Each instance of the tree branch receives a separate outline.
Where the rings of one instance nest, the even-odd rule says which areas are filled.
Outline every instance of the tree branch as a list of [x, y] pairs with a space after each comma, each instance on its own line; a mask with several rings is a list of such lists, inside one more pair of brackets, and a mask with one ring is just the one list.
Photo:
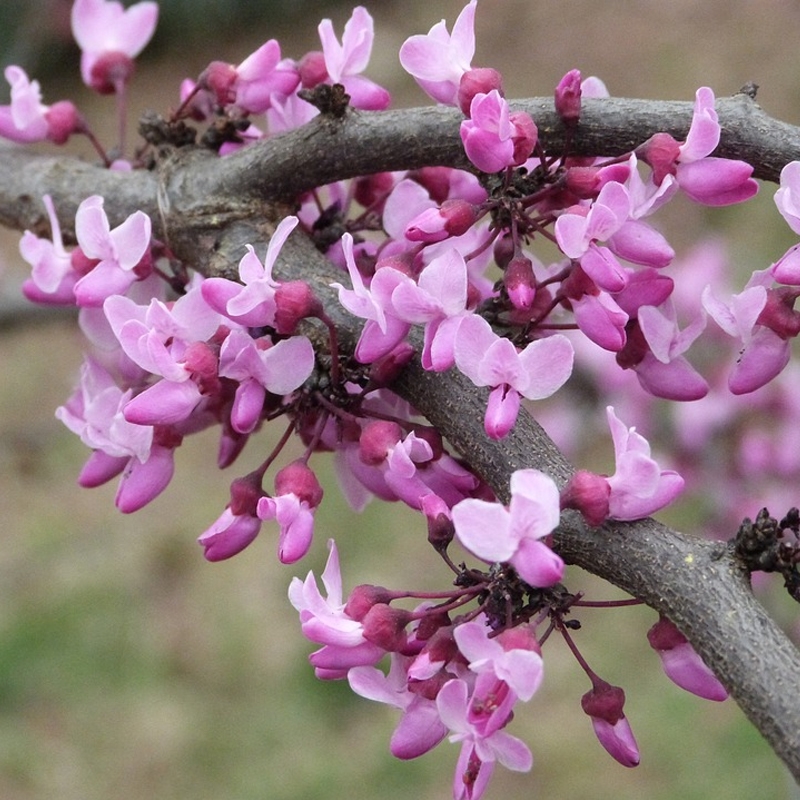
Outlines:
[[[155, 235], [167, 241], [177, 256], [204, 273], [234, 276], [246, 242], [262, 251], [277, 221], [291, 211], [297, 194], [316, 186], [372, 172], [442, 165], [467, 168], [458, 133], [459, 113], [450, 109], [432, 108], [370, 114], [354, 112], [339, 120], [320, 118], [296, 131], [257, 144], [224, 159], [193, 150], [170, 152], [153, 172], [115, 173], [75, 161], [38, 156], [16, 150], [0, 151], [0, 224], [48, 235], [48, 225], [39, 197], [48, 192], [53, 198], [66, 234], [70, 236], [78, 203], [90, 194], [102, 194], [113, 226], [138, 208], [153, 218]], [[753, 597], [742, 569], [725, 546], [689, 537], [650, 520], [588, 529], [577, 514], [566, 512], [555, 535], [555, 546], [565, 559], [615, 584], [672, 618], [800, 782], [800, 706], [796, 689], [800, 666], [798, 652]], [[572, 469], [534, 420], [522, 414], [511, 436], [499, 443], [486, 438], [482, 424], [486, 395], [455, 371], [444, 374], [425, 373], [415, 361], [397, 381], [396, 390], [435, 426], [505, 500], [513, 470], [533, 466], [550, 473], [562, 486]], [[573, 145], [576, 153], [620, 155], [662, 130], [684, 139], [691, 118], [692, 104], [611, 99], [586, 102]], [[718, 155], [750, 161], [759, 177], [775, 180], [784, 164], [800, 157], [800, 130], [768, 118], [750, 98], [743, 94], [717, 102], [723, 132]], [[339, 329], [343, 342], [353, 344], [363, 324], [343, 311], [328, 284], [341, 276], [304, 236], [293, 234], [282, 251], [277, 276], [308, 279]], [[532, 113], [545, 146], [556, 153], [563, 144], [563, 130], [549, 99], [523, 101], [516, 105]]]

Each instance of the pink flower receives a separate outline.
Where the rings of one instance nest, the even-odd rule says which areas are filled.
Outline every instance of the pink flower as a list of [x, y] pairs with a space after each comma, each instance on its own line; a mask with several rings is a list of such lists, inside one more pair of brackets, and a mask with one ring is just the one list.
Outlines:
[[103, 207], [103, 198], [95, 194], [81, 203], [76, 214], [75, 227], [77, 241], [84, 256], [98, 262], [91, 270], [77, 281], [74, 288], [76, 301], [79, 306], [100, 306], [106, 298], [116, 294], [123, 294], [137, 278], [134, 268], [141, 262], [150, 247], [151, 220], [144, 212], [136, 211], [112, 231]]
[[376, 664], [385, 654], [385, 650], [368, 642], [363, 635], [364, 630], [361, 622], [348, 616], [342, 598], [342, 587], [338, 553], [333, 539], [328, 541], [329, 557], [321, 577], [327, 596], [322, 596], [313, 573], [309, 572], [304, 582], [294, 577], [289, 588], [289, 600], [299, 612], [302, 632], [310, 641], [324, 645], [309, 658], [318, 678], [329, 679], [344, 678], [351, 667]]
[[23, 294], [33, 302], [60, 305], [71, 305], [75, 303], [74, 286], [80, 276], [73, 268], [71, 254], [64, 249], [60, 226], [50, 195], [44, 195], [43, 200], [51, 224], [52, 241], [39, 238], [29, 231], [25, 231], [19, 245], [21, 255], [32, 267], [31, 277], [23, 283]]
[[487, 735], [470, 718], [471, 700], [466, 682], [462, 680], [451, 680], [444, 685], [437, 695], [436, 702], [441, 720], [451, 732], [449, 738], [451, 742], [461, 742], [462, 747], [454, 778], [454, 800], [478, 800], [485, 790], [496, 761], [514, 771], [528, 771], [532, 765], [532, 757], [529, 749], [522, 741], [502, 730], [496, 729]]
[[367, 67], [370, 58], [374, 34], [372, 18], [364, 7], [358, 6], [354, 10], [344, 29], [341, 45], [337, 39], [330, 19], [324, 19], [318, 27], [327, 74], [331, 82], [342, 84], [350, 97], [350, 102], [353, 107], [365, 110], [382, 110], [388, 107], [391, 99], [387, 91], [359, 74]]
[[287, 564], [295, 562], [304, 556], [310, 547], [313, 534], [314, 511], [322, 499], [323, 491], [313, 471], [304, 463], [298, 460], [288, 465], [278, 472], [275, 481], [275, 497], [262, 497], [257, 503], [257, 514], [260, 520], [276, 520], [280, 527], [280, 534], [278, 551], [281, 562]]
[[228, 506], [221, 515], [197, 540], [204, 549], [204, 557], [209, 561], [214, 562], [227, 559], [237, 554], [247, 547], [257, 536], [261, 527], [261, 519], [247, 514], [237, 515]]
[[250, 244], [246, 245], [247, 251], [239, 263], [239, 272], [241, 283], [223, 278], [211, 278], [203, 282], [202, 287], [203, 296], [208, 304], [220, 313], [241, 324], [252, 327], [273, 326], [276, 310], [275, 293], [280, 284], [272, 275], [275, 263], [284, 244], [300, 220], [295, 216], [288, 216], [281, 221], [270, 238], [263, 264]]
[[780, 187], [774, 195], [774, 201], [780, 213], [794, 232], [800, 235], [800, 161], [793, 161], [782, 168], [780, 176]]
[[506, 435], [515, 422], [519, 407], [520, 395], [532, 400], [550, 396], [562, 386], [572, 372], [573, 350], [568, 338], [558, 334], [532, 342], [520, 353], [509, 339], [498, 337], [482, 317], [472, 314], [463, 318], [456, 334], [455, 359], [458, 367], [475, 385], [492, 387], [485, 422], [486, 433], [493, 438], [499, 439]]
[[552, 478], [537, 470], [527, 469], [514, 472], [510, 481], [511, 499], [508, 509], [500, 504], [472, 498], [465, 499], [452, 508], [452, 517], [458, 539], [475, 556], [489, 563], [508, 562], [512, 564], [522, 579], [533, 586], [550, 586], [559, 581], [563, 573], [564, 565], [560, 557], [540, 540], [550, 534], [559, 523], [560, 515], [559, 492]]
[[285, 98], [294, 92], [300, 80], [297, 70], [293, 64], [281, 58], [281, 50], [278, 42], [272, 38], [261, 46], [236, 67], [221, 61], [211, 62], [198, 78], [198, 86], [210, 92], [220, 106], [234, 105], [247, 113], [262, 113], [270, 109], [276, 100]]
[[57, 144], [64, 144], [71, 134], [84, 129], [84, 123], [75, 106], [70, 101], [61, 101], [51, 106], [42, 105], [39, 83], [35, 81], [29, 81], [28, 76], [19, 66], [7, 66], [4, 74], [11, 87], [11, 104], [7, 106], [0, 106], [0, 136], [19, 143], [31, 143], [43, 141], [47, 139]]
[[413, 35], [404, 42], [400, 50], [400, 62], [404, 69], [413, 76], [422, 89], [437, 102], [457, 106], [459, 84], [462, 77], [470, 68], [475, 49], [474, 20], [477, 0], [471, 0], [460, 13], [453, 27], [452, 35], [448, 33], [444, 20], [434, 25], [426, 35]]
[[537, 140], [538, 133], [535, 125], [529, 116], [523, 112], [510, 113], [507, 101], [495, 89], [488, 93], [478, 93], [472, 100], [470, 107], [470, 118], [461, 123], [460, 134], [468, 158], [479, 169], [488, 173], [497, 172], [509, 166], [516, 166], [523, 163], [530, 157]]
[[[523, 637], [516, 636], [509, 641], [500, 636], [493, 638], [489, 638], [490, 631], [483, 616], [473, 621], [455, 626], [453, 633], [460, 652], [468, 660], [470, 670], [478, 674], [490, 673], [497, 679], [505, 682], [514, 693], [523, 701], [528, 701], [539, 688], [543, 675], [543, 662], [535, 641], [525, 641]], [[515, 646], [524, 642], [527, 646]]]
[[391, 304], [391, 296], [396, 287], [405, 279], [405, 275], [392, 267], [377, 268], [368, 288], [355, 262], [353, 247], [353, 239], [349, 233], [344, 233], [341, 243], [353, 289], [346, 289], [341, 283], [332, 283], [332, 287], [338, 289], [340, 303], [350, 312], [367, 320], [356, 347], [355, 356], [360, 363], [370, 363], [387, 354], [404, 338], [410, 329], [410, 324], [397, 316]]
[[615, 473], [607, 479], [610, 488], [608, 517], [619, 520], [632, 520], [644, 518], [672, 502], [683, 489], [684, 481], [678, 473], [670, 470], [662, 470], [650, 454], [650, 446], [646, 439], [636, 432], [635, 428], [628, 428], [615, 415], [613, 407], [608, 406], [606, 410], [614, 446], [616, 467]]
[[362, 697], [397, 707], [404, 713], [391, 737], [390, 750], [395, 757], [402, 759], [416, 758], [432, 749], [447, 735], [447, 729], [441, 720], [435, 701], [409, 689], [406, 670], [409, 660], [392, 652], [390, 669], [388, 675], [373, 666], [359, 666], [348, 670], [347, 677], [351, 689]]
[[681, 688], [703, 698], [715, 701], [722, 701], [728, 697], [728, 693], [713, 673], [705, 664], [685, 637], [670, 620], [662, 616], [651, 628], [647, 634], [648, 641], [661, 660], [664, 671], [668, 678]]
[[120, 3], [112, 0], [75, 0], [71, 15], [72, 32], [82, 51], [81, 72], [84, 83], [99, 93], [119, 92], [133, 72], [133, 60], [143, 49], [152, 37], [158, 18], [158, 3], [143, 0], [124, 10]]

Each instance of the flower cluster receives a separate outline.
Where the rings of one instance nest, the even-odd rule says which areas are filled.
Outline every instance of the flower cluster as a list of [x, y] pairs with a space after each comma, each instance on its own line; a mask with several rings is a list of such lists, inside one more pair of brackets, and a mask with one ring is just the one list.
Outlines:
[[[551, 153], [532, 116], [508, 103], [498, 71], [473, 65], [477, 0], [470, 0], [448, 32], [445, 20], [402, 44], [399, 62], [432, 99], [461, 113], [459, 132], [470, 170], [434, 167], [353, 177], [296, 197], [296, 213], [277, 223], [266, 248], [258, 241], [243, 246], [237, 279], [195, 274], [154, 233], [154, 221], [139, 210], [112, 228], [101, 196], [84, 198], [74, 221], [76, 247], [67, 249], [52, 198], [42, 198], [52, 227], [50, 240], [26, 231], [19, 249], [33, 270], [22, 291], [33, 302], [76, 306], [91, 348], [75, 392], [56, 414], [93, 451], [78, 479], [87, 488], [120, 477], [116, 503], [123, 513], [142, 508], [168, 486], [183, 437], [214, 426], [219, 429], [218, 465], [227, 468], [268, 423], [285, 420], [285, 432], [256, 469], [232, 480], [228, 503], [198, 540], [209, 562], [233, 557], [256, 539], [264, 522], [277, 522], [279, 561], [298, 562], [312, 547], [315, 512], [325, 494], [314, 468], [322, 453], [333, 453], [341, 490], [356, 511], [373, 498], [402, 503], [421, 513], [453, 588], [431, 593], [359, 585], [344, 599], [334, 543], [319, 588], [313, 573], [288, 591], [306, 637], [321, 647], [309, 657], [320, 679], [347, 679], [354, 692], [401, 709], [390, 750], [401, 759], [419, 756], [446, 738], [461, 744], [453, 797], [480, 798], [496, 762], [518, 771], [531, 768], [531, 751], [505, 729], [518, 703], [531, 699], [543, 677], [542, 647], [554, 632], [562, 636], [592, 685], [580, 703], [602, 745], [625, 767], [638, 764], [638, 749], [623, 709], [625, 692], [594, 674], [574, 643], [568, 618], [586, 603], [561, 584], [565, 568], [552, 539], [564, 509], [578, 509], [588, 526], [643, 518], [672, 503], [689, 481], [654, 457], [645, 435], [656, 398], [693, 403], [694, 413], [674, 411], [684, 455], [678, 466], [686, 476], [722, 419], [733, 419], [732, 396], [750, 394], [781, 375], [800, 327], [800, 244], [750, 279], [738, 295], [715, 279], [710, 258], [694, 271], [692, 289], [672, 246], [650, 218], [678, 194], [710, 207], [744, 202], [758, 191], [749, 164], [713, 156], [721, 134], [712, 90], [700, 87], [685, 140], [660, 132], [618, 158], [576, 156], [571, 148], [584, 98], [608, 96], [603, 82], [570, 69], [554, 90], [554, 106], [565, 132], [563, 148]], [[319, 24], [320, 49], [292, 60], [272, 38], [236, 65], [216, 60], [175, 90], [180, 98], [165, 127], [208, 126], [200, 141], [220, 157], [307, 124], [316, 114], [382, 110], [390, 104], [389, 92], [364, 76], [374, 43], [373, 20], [364, 7], [355, 8], [339, 39], [329, 19]], [[456, 369], [483, 393], [485, 434], [498, 441], [510, 433], [525, 402], [537, 402], [544, 421], [554, 416], [546, 398], [562, 400], [554, 434], [569, 449], [568, 432], [589, 431], [597, 419], [568, 399], [572, 374], [595, 385], [603, 398], [619, 395], [606, 409], [616, 463], [611, 475], [579, 469], [563, 488], [537, 469], [518, 469], [511, 478], [506, 504], [391, 387], [414, 352], [430, 373]], [[84, 83], [95, 91], [118, 95], [121, 123], [135, 59], [153, 34], [159, 7], [150, 1], [127, 8], [106, 0], [74, 0], [72, 19]], [[91, 136], [106, 167], [125, 171], [154, 165], [158, 156], [147, 145], [127, 160], [121, 134], [113, 161], [70, 101], [43, 105], [39, 85], [18, 66], [8, 66], [11, 102], [0, 109], [0, 135], [17, 142], [64, 142], [75, 132]], [[323, 304], [306, 281], [280, 279], [283, 248], [290, 236], [309, 236], [342, 275], [332, 285], [343, 308], [364, 322], [352, 353], [343, 352]], [[648, 635], [670, 678], [691, 692], [718, 701], [726, 694], [676, 627], [663, 618]], [[726, 341], [720, 331], [738, 341], [739, 357], [728, 374], [715, 362], [702, 374], [685, 355], [695, 343]], [[800, 164], [785, 167], [775, 204], [794, 231], [800, 234]], [[784, 448], [764, 439], [745, 448], [751, 464], [796, 454], [796, 434]], [[481, 567], [454, 563], [448, 549], [455, 540]], [[303, 444], [301, 456], [281, 464], [285, 444], [295, 434]], [[786, 392], [783, 409], [798, 431], [796, 393]], [[537, 242], [548, 244], [549, 262], [537, 256]]]

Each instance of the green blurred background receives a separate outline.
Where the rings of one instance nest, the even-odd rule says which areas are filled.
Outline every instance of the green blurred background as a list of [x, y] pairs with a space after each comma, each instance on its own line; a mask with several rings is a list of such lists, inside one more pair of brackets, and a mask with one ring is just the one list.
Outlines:
[[[277, 564], [274, 532], [266, 528], [256, 543], [230, 563], [207, 564], [194, 540], [226, 503], [228, 482], [261, 459], [273, 434], [267, 430], [228, 475], [215, 470], [215, 432], [187, 441], [178, 453], [176, 478], [164, 495], [131, 518], [115, 512], [112, 486], [81, 491], [74, 482], [87, 451], [52, 415], [69, 394], [80, 363], [81, 339], [71, 320], [42, 321], [3, 330], [0, 352], [0, 489], [0, 796], [6, 800], [184, 799], [448, 798], [457, 749], [447, 744], [416, 762], [399, 763], [387, 753], [395, 713], [351, 695], [346, 685], [315, 681], [286, 591], [291, 576], [322, 569], [327, 537], [335, 537], [343, 556], [345, 589], [365, 581], [400, 587], [435, 586], [444, 578], [418, 520], [398, 507], [370, 507], [356, 518], [339, 498], [330, 469], [322, 476], [328, 496], [319, 513], [315, 545], [306, 562], [293, 568]], [[782, 766], [732, 702], [712, 705], [685, 694], [666, 681], [643, 635], [656, 616], [645, 608], [585, 613], [579, 643], [595, 669], [628, 692], [627, 713], [643, 751], [641, 767], [627, 771], [605, 756], [578, 704], [586, 682], [560, 644], [547, 645], [545, 686], [511, 725], [534, 751], [534, 770], [524, 776], [497, 770], [488, 798], [697, 799], [797, 798]], [[760, 100], [768, 112], [795, 124], [800, 116], [797, 37], [800, 32], [800, 6], [793, 2], [636, 2], [479, 0], [477, 64], [501, 68], [509, 96], [546, 95], [569, 67], [604, 78], [612, 94], [690, 100], [701, 84], [728, 95], [750, 80], [761, 84]], [[139, 67], [132, 100], [131, 129], [140, 110], [175, 105], [180, 78], [194, 76], [213, 58], [239, 62], [266, 38], [279, 37], [287, 57], [318, 48], [316, 22], [327, 13], [339, 32], [351, 9], [341, 3], [210, 0], [164, 0], [161, 26]], [[78, 54], [68, 37], [69, 1], [7, 1], [0, 5], [1, 63], [19, 63], [42, 82], [46, 103], [70, 95], [111, 141], [113, 101], [96, 98], [76, 82]], [[742, 266], [767, 266], [793, 239], [772, 210], [769, 186], [755, 203], [720, 214], [686, 206], [667, 219], [669, 237], [679, 250], [712, 224], [728, 237]], [[399, 107], [429, 102], [399, 68], [395, 56], [403, 39], [461, 11], [462, 1], [383, 0], [365, 4], [376, 19], [376, 44], [369, 76], [391, 89]], [[25, 272], [16, 255], [17, 234], [2, 235], [3, 289], [12, 294]], [[582, 574], [574, 574], [569, 585], [609, 599], [620, 594]]]

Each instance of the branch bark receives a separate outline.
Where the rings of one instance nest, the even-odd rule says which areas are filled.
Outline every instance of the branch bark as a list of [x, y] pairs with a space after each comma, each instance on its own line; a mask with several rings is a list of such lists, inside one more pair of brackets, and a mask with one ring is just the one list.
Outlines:
[[[450, 109], [428, 108], [377, 113], [351, 113], [341, 120], [320, 118], [294, 132], [258, 143], [223, 160], [197, 150], [168, 152], [153, 172], [115, 173], [73, 160], [39, 156], [17, 150], [0, 150], [0, 224], [48, 235], [48, 224], [39, 196], [52, 195], [67, 239], [71, 237], [77, 205], [89, 194], [102, 194], [112, 226], [138, 208], [152, 216], [155, 235], [167, 242], [178, 257], [207, 275], [234, 276], [246, 242], [262, 252], [278, 220], [293, 210], [296, 196], [312, 187], [368, 173], [440, 165], [468, 168], [458, 135], [459, 113]], [[800, 654], [752, 595], [746, 575], [725, 544], [707, 542], [669, 529], [652, 520], [588, 529], [577, 514], [567, 512], [555, 535], [555, 546], [564, 558], [637, 596], [675, 622], [800, 782]], [[427, 418], [505, 500], [512, 471], [525, 467], [542, 468], [563, 485], [573, 469], [533, 419], [522, 415], [511, 435], [500, 443], [487, 440], [482, 424], [486, 395], [455, 372], [432, 375], [412, 362], [394, 388]], [[576, 153], [615, 156], [633, 149], [659, 130], [684, 139], [691, 119], [692, 103], [612, 99], [587, 101], [572, 145]], [[746, 93], [716, 103], [723, 131], [717, 155], [750, 161], [758, 177], [775, 181], [785, 163], [800, 158], [800, 129], [769, 118]], [[362, 325], [340, 307], [328, 284], [341, 276], [305, 237], [294, 234], [278, 259], [278, 277], [309, 280], [340, 331], [343, 342], [353, 345]], [[515, 104], [533, 115], [546, 148], [558, 152], [565, 135], [549, 99], [532, 99]]]

